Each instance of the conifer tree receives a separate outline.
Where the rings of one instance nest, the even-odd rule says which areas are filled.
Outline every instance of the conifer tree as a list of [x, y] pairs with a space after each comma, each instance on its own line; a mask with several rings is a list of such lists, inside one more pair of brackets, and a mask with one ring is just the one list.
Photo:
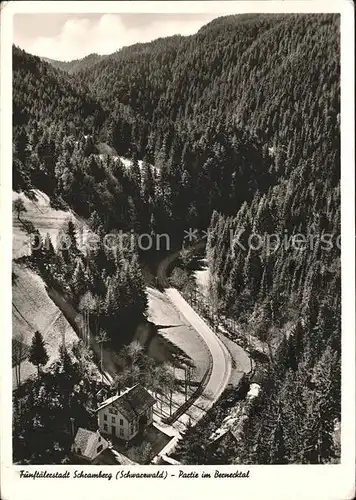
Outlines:
[[71, 253], [72, 257], [73, 258], [78, 252], [77, 244], [76, 231], [74, 223], [71, 219], [68, 222], [68, 224], [66, 233], [68, 237], [69, 245], [69, 252]]
[[77, 257], [74, 271], [71, 282], [73, 291], [76, 298], [79, 299], [85, 292], [88, 288], [87, 279], [85, 272], [85, 267], [83, 261], [81, 257]]
[[55, 255], [54, 247], [53, 246], [49, 233], [46, 233], [46, 235], [44, 241], [43, 247], [46, 257], [46, 258], [49, 262], [53, 262]]
[[45, 346], [45, 343], [42, 335], [39, 331], [35, 331], [32, 341], [29, 352], [29, 358], [28, 358], [31, 363], [37, 367], [38, 376], [39, 376], [41, 367], [46, 365], [49, 359]]

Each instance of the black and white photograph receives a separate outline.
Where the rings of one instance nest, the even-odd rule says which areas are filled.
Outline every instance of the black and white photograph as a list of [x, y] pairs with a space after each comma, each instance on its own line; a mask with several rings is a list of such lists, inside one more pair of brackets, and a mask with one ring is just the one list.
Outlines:
[[42, 2], [53, 5], [53, 12], [13, 14], [12, 39], [12, 253], [11, 276], [12, 316], [11, 371], [12, 411], [12, 464], [22, 466], [58, 465], [58, 472], [71, 465], [89, 466], [94, 474], [105, 466], [161, 466], [184, 479], [185, 466], [214, 466], [211, 473], [224, 479], [226, 465], [247, 479], [253, 465], [341, 465], [342, 452], [341, 383], [342, 363], [341, 168], [354, 171], [354, 164], [341, 165], [340, 14], [335, 12], [213, 12], [86, 12], [84, 1], [81, 12], [55, 12], [55, 2]]

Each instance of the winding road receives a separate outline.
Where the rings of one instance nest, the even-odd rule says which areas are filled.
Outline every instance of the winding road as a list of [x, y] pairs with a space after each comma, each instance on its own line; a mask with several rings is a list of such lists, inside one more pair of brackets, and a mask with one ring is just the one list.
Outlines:
[[[207, 324], [194, 310], [183, 297], [178, 290], [170, 286], [167, 276], [169, 267], [178, 257], [180, 252], [178, 251], [171, 254], [161, 261], [157, 270], [157, 279], [165, 294], [176, 309], [185, 317], [188, 322], [201, 337], [206, 344], [211, 354], [211, 366], [210, 366], [207, 379], [204, 384], [203, 391], [185, 412], [169, 427], [173, 433], [172, 438], [169, 442], [160, 452], [154, 460], [155, 463], [159, 463], [160, 457], [167, 463], [174, 465], [180, 464], [170, 458], [169, 454], [173, 452], [178, 442], [188, 423], [194, 426], [205, 414], [219, 398], [227, 386], [231, 375], [232, 367], [232, 363], [231, 356], [227, 349], [217, 336]], [[193, 246], [197, 249], [204, 247], [204, 242], [198, 242]], [[156, 422], [157, 427], [161, 427], [164, 432], [167, 432], [167, 426], [163, 426], [160, 422]]]
[[[160, 262], [157, 271], [157, 279], [165, 294], [174, 307], [181, 313], [196, 332], [200, 335], [210, 351], [211, 357], [211, 365], [201, 394], [178, 420], [176, 424], [177, 430], [182, 431], [189, 420], [194, 425], [199, 421], [210, 407], [217, 401], [228, 384], [231, 374], [232, 365], [230, 353], [221, 341], [208, 325], [194, 310], [183, 297], [178, 290], [170, 286], [167, 276], [169, 267], [178, 257], [180, 252], [178, 251], [170, 254]], [[71, 305], [57, 292], [49, 289], [49, 295], [62, 312], [79, 335], [83, 336], [83, 328], [81, 315], [77, 313]], [[116, 368], [109, 350], [103, 349], [105, 365], [104, 377], [107, 382], [111, 383], [116, 372]], [[94, 351], [100, 358], [100, 348], [95, 339], [94, 335], [91, 335], [91, 343]], [[197, 249], [204, 247], [204, 242], [199, 242], [193, 246]]]
[[[208, 347], [211, 354], [212, 364], [207, 380], [204, 386], [203, 392], [197, 399], [187, 413], [193, 423], [196, 423], [213, 404], [217, 401], [228, 384], [230, 379], [232, 366], [230, 354], [224, 345], [208, 325], [194, 310], [177, 290], [169, 285], [167, 274], [168, 269], [172, 262], [178, 258], [180, 251], [172, 253], [168, 256], [159, 264], [157, 272], [157, 278], [160, 285], [164, 288], [164, 292], [174, 306], [186, 319], [194, 329], [202, 338]], [[204, 242], [197, 242], [194, 248], [198, 249], [204, 247]], [[194, 412], [194, 417], [191, 413]]]

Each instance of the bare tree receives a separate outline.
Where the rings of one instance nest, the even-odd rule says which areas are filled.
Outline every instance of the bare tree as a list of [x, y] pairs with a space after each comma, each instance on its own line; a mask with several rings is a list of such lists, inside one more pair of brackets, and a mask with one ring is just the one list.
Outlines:
[[126, 386], [129, 377], [129, 373], [127, 369], [117, 373], [116, 374], [111, 385], [111, 388], [115, 391], [119, 392], [120, 393], [122, 388]]
[[81, 374], [84, 375], [88, 370], [88, 366], [92, 366], [93, 360], [93, 355], [91, 351], [88, 346], [85, 345], [83, 340], [79, 340], [78, 342], [73, 345], [72, 350], [73, 353], [78, 360]]
[[104, 372], [103, 359], [103, 344], [109, 340], [109, 338], [107, 335], [105, 331], [101, 330], [97, 338], [97, 341], [100, 345], [100, 363], [102, 378], [102, 383], [103, 381]]
[[13, 342], [12, 357], [13, 355], [13, 364], [15, 367], [16, 381], [18, 387], [21, 383], [21, 365], [22, 361], [26, 358], [28, 349], [24, 342], [24, 335], [22, 332]]
[[184, 379], [185, 397], [185, 401], [187, 401], [188, 397], [188, 382], [189, 376], [188, 374], [189, 370], [189, 366], [185, 365], [184, 366]]
[[143, 353], [144, 348], [136, 339], [128, 345], [124, 345], [121, 349], [120, 356], [123, 365], [128, 367], [131, 377], [132, 381], [134, 381], [139, 377], [140, 371], [138, 366], [138, 362]]
[[170, 416], [172, 413], [173, 395], [174, 393], [176, 381], [172, 371], [169, 366], [163, 364], [159, 366], [159, 368], [157, 371], [157, 377], [156, 382], [161, 390], [162, 390], [163, 394], [169, 394], [168, 398], [169, 402]]
[[135, 364], [142, 353], [143, 351], [143, 347], [138, 340], [133, 340], [128, 346], [127, 350], [128, 354], [131, 359], [132, 363]]
[[26, 212], [27, 212], [27, 210], [22, 199], [21, 198], [17, 198], [17, 199], [13, 201], [13, 210], [17, 215], [18, 220], [20, 221], [20, 217], [21, 213]]
[[216, 328], [219, 322], [220, 318], [220, 311], [222, 302], [219, 296], [218, 289], [218, 280], [214, 280], [214, 283], [210, 278], [208, 298], [209, 302], [209, 312], [214, 328]]
[[58, 328], [61, 334], [62, 340], [62, 344], [65, 349], [66, 347], [66, 320], [63, 315], [62, 313], [60, 319], [60, 320], [58, 323]]
[[188, 398], [188, 393], [191, 385], [191, 381], [194, 373], [195, 373], [196, 369], [196, 367], [188, 364], [187, 365], [186, 364], [184, 368], [185, 381], [184, 379], [185, 387], [185, 398], [186, 402]]
[[194, 305], [196, 304], [197, 300], [197, 290], [196, 281], [194, 277], [190, 276], [184, 288], [184, 292], [187, 296], [190, 302]]
[[96, 309], [96, 302], [91, 292], [89, 291], [80, 299], [79, 309], [82, 313], [84, 318], [84, 333], [83, 331], [84, 339], [84, 343], [88, 346], [90, 343], [90, 316]]

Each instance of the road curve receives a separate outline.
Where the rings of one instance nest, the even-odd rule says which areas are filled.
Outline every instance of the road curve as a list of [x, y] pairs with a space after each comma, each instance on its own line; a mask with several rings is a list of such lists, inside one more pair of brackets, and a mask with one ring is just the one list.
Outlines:
[[204, 340], [209, 349], [211, 354], [212, 364], [210, 375], [205, 386], [202, 394], [194, 403], [195, 407], [199, 408], [203, 413], [211, 407], [213, 403], [217, 401], [228, 384], [231, 374], [231, 356], [224, 345], [207, 324], [193, 309], [175, 288], [169, 288], [164, 291], [174, 305], [184, 316], [190, 324]]
[[[175, 251], [170, 254], [161, 261], [158, 266], [157, 273], [157, 278], [160, 285], [164, 288], [169, 288], [170, 286], [167, 275], [168, 268], [171, 264], [173, 262], [179, 257], [181, 251]], [[205, 246], [205, 241], [198, 241], [189, 248], [194, 248], [197, 250]]]
[[[157, 277], [160, 284], [165, 290], [166, 295], [172, 303], [202, 338], [206, 344], [211, 354], [212, 365], [208, 380], [201, 395], [194, 403], [194, 421], [199, 420], [210, 407], [217, 401], [228, 384], [231, 374], [231, 358], [230, 354], [224, 345], [213, 331], [208, 325], [194, 310], [182, 296], [177, 289], [169, 286], [167, 275], [167, 270], [169, 266], [179, 255], [179, 251], [171, 254], [158, 264]], [[195, 248], [203, 247], [205, 242], [198, 242], [195, 246]]]

